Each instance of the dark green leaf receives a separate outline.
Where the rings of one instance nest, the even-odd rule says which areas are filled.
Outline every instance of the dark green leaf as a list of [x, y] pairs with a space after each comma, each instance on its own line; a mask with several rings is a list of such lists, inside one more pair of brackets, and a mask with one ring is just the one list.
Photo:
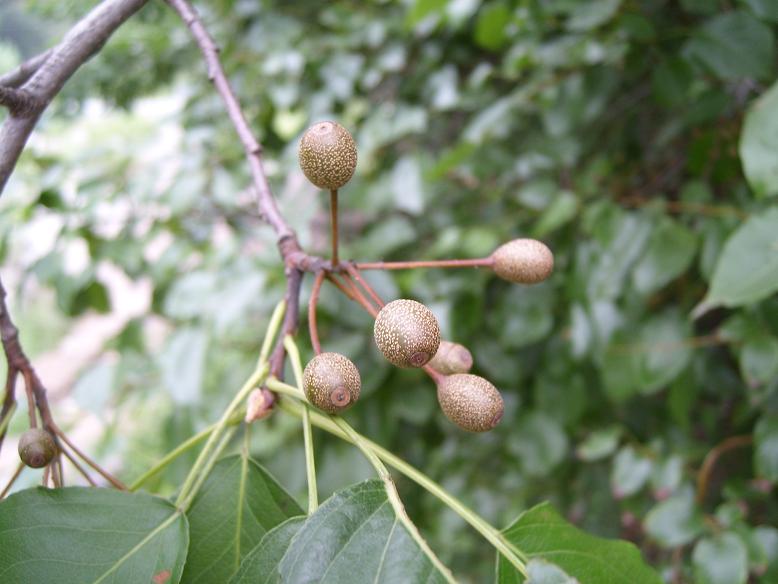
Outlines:
[[259, 542], [266, 532], [290, 518], [301, 514], [302, 510], [290, 495], [254, 460], [237, 455], [220, 460], [214, 467], [194, 501], [188, 513], [191, 538], [188, 559], [182, 582], [227, 582], [239, 567], [241, 561]]
[[755, 447], [755, 463], [757, 474], [762, 477], [774, 482], [778, 482], [778, 416], [764, 416], [756, 426], [754, 431]]
[[504, 45], [507, 39], [505, 30], [511, 15], [509, 8], [502, 2], [485, 3], [479, 12], [475, 29], [475, 37], [476, 43], [485, 48], [492, 50], [498, 50]]
[[305, 522], [306, 517], [294, 517], [282, 523], [266, 533], [261, 540], [244, 558], [237, 573], [230, 579], [230, 584], [275, 584], [281, 582], [280, 578], [279, 565], [293, 538]]
[[696, 238], [694, 233], [678, 222], [668, 217], [662, 217], [654, 228], [643, 256], [636, 265], [632, 275], [635, 288], [642, 293], [650, 293], [661, 288], [687, 269], [693, 258], [696, 250]]
[[770, 196], [778, 194], [778, 158], [775, 154], [778, 150], [778, 82], [773, 85], [753, 103], [746, 114], [740, 141], [739, 151], [745, 175], [751, 187], [758, 196]]
[[313, 582], [340, 584], [375, 582], [395, 583], [400, 582], [409, 584], [446, 581], [396, 518], [381, 481], [370, 480], [336, 492], [309, 518], [294, 538], [280, 565], [279, 570], [283, 582]]
[[150, 495], [105, 489], [70, 487], [56, 490], [37, 488], [16, 493], [0, 503], [0, 581], [11, 583], [56, 582], [60, 584], [76, 584], [106, 582], [154, 582], [155, 578], [173, 584], [179, 582], [187, 555], [188, 533], [187, 519], [170, 502]]
[[592, 29], [602, 25], [611, 19], [615, 14], [621, 4], [621, 0], [592, 0], [587, 2], [573, 3], [574, 7], [567, 22], [567, 27], [572, 30], [581, 31]]
[[[564, 520], [550, 504], [543, 503], [526, 511], [503, 532], [509, 541], [531, 559], [540, 559], [553, 563], [583, 584], [660, 584], [661, 578], [643, 560], [637, 548], [629, 542], [599, 538], [585, 533]], [[498, 582], [523, 581], [515, 579], [516, 570], [500, 555], [498, 562]]]
[[737, 79], [745, 77], [753, 77], [761, 79], [769, 79], [774, 67], [774, 38], [770, 27], [761, 22], [745, 11], [732, 11], [711, 18], [697, 31], [687, 46], [688, 54], [708, 67], [714, 74], [723, 79]]

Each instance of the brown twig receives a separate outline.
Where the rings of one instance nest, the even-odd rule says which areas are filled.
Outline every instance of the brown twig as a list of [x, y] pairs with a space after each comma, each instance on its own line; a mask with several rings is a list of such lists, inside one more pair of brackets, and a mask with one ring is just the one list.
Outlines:
[[89, 484], [93, 486], [97, 486], [96, 482], [92, 478], [89, 474], [81, 465], [73, 455], [64, 448], [61, 448], [61, 452], [66, 456], [71, 463], [82, 476], [86, 479]]
[[11, 87], [18, 87], [29, 79], [51, 55], [52, 48], [42, 53], [29, 59], [21, 64], [15, 69], [7, 73], [0, 76], [0, 86]]
[[16, 470], [3, 490], [0, 494], [0, 499], [4, 498], [10, 490], [15, 482], [18, 478], [25, 467], [24, 463], [19, 463]]
[[478, 267], [491, 267], [494, 263], [491, 257], [486, 258], [464, 259], [434, 260], [410, 261], [386, 262], [358, 262], [354, 264], [357, 269], [364, 270], [396, 270], [426, 268], [455, 268]]
[[735, 449], [752, 445], [753, 439], [753, 435], [740, 435], [730, 437], [724, 440], [711, 450], [706, 455], [697, 477], [697, 486], [696, 501], [698, 505], [702, 505], [705, 499], [712, 472], [719, 458], [728, 452]]
[[[54, 427], [54, 431], [59, 438], [79, 457], [87, 464], [107, 480], [116, 488], [120, 490], [128, 490], [126, 486], [120, 481], [94, 461], [77, 447], [75, 445], [67, 436], [64, 432], [55, 425]], [[67, 451], [63, 447], [63, 451], [67, 456]]]
[[322, 352], [319, 337], [317, 323], [317, 306], [322, 284], [326, 274], [323, 270], [316, 274], [309, 302], [308, 313], [309, 332], [312, 345], [315, 355], [319, 355]]
[[102, 48], [114, 31], [144, 5], [148, 0], [105, 0], [92, 10], [67, 33], [61, 43], [52, 49], [49, 55], [36, 63], [37, 67], [27, 67], [25, 72], [15, 71], [7, 75], [18, 80], [31, 68], [35, 71], [17, 88], [5, 86], [6, 102], [11, 112], [0, 129], [0, 194], [4, 188], [32, 131], [44, 110], [78, 68]]

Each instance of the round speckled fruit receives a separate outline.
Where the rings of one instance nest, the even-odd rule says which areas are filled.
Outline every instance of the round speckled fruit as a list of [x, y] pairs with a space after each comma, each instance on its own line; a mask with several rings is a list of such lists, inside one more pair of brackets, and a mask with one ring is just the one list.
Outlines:
[[440, 342], [440, 327], [434, 315], [425, 305], [410, 299], [399, 299], [386, 304], [377, 315], [374, 327], [374, 337], [376, 344], [386, 359], [396, 366], [403, 368], [419, 368], [428, 363], [437, 352]]
[[303, 381], [305, 394], [309, 402], [318, 408], [330, 414], [335, 414], [350, 408], [358, 399], [360, 394], [361, 382], [359, 371], [353, 362], [340, 353], [326, 352], [318, 355], [309, 362], [304, 370]]
[[37, 428], [31, 428], [23, 433], [19, 439], [18, 450], [20, 458], [25, 465], [32, 468], [42, 468], [48, 465], [54, 457], [57, 449], [53, 439], [47, 431]]
[[494, 251], [492, 255], [494, 272], [501, 278], [515, 283], [528, 284], [535, 284], [543, 281], [549, 277], [553, 269], [554, 259], [552, 252], [544, 243], [533, 239], [515, 239], [502, 245]]
[[315, 124], [308, 128], [303, 135], [299, 147], [298, 156], [300, 165], [306, 177], [316, 186], [322, 189], [335, 190], [344, 186], [353, 176], [357, 162], [357, 152], [355, 143], [350, 133], [340, 124], [330, 121], [324, 121]]
[[467, 373], [471, 368], [473, 364], [473, 357], [469, 350], [463, 345], [449, 341], [442, 340], [436, 353], [429, 363], [429, 365], [442, 374], [447, 375], [462, 373]]
[[501, 420], [504, 410], [504, 403], [501, 395], [494, 385], [482, 377], [470, 374], [455, 374], [444, 378], [438, 385], [437, 395], [440, 406], [446, 416], [455, 424], [465, 430], [472, 432], [483, 432], [493, 429]]

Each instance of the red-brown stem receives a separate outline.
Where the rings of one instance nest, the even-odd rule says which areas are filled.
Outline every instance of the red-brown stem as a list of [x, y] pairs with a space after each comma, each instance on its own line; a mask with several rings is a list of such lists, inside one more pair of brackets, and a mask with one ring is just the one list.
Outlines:
[[411, 261], [387, 262], [359, 262], [355, 263], [355, 267], [361, 270], [395, 270], [425, 268], [456, 268], [479, 267], [491, 267], [495, 261], [490, 257], [485, 258], [467, 259], [433, 260]]
[[25, 467], [24, 463], [20, 463], [16, 470], [3, 490], [0, 494], [0, 499], [3, 499], [16, 481]]
[[97, 486], [95, 482], [88, 473], [81, 465], [76, 459], [73, 455], [64, 448], [61, 448], [61, 452], [66, 456], [71, 463], [82, 476], [86, 479], [89, 484], [93, 486]]
[[437, 386], [444, 380], [446, 376], [440, 373], [433, 368], [429, 365], [424, 365], [423, 369], [429, 376]]
[[327, 279], [337, 287], [349, 300], [356, 301], [356, 299], [350, 289], [345, 286], [336, 276], [336, 274], [332, 273], [327, 273]]
[[697, 491], [696, 498], [697, 504], [702, 505], [705, 499], [710, 478], [714, 467], [719, 458], [726, 453], [731, 450], [751, 445], [754, 438], [750, 435], [731, 436], [724, 440], [711, 450], [707, 454], [700, 469], [697, 480]]
[[346, 263], [345, 266], [348, 272], [357, 283], [359, 283], [377, 305], [381, 309], [385, 304], [381, 298], [373, 288], [362, 276], [360, 272], [353, 263]]
[[332, 242], [332, 265], [335, 266], [339, 264], [338, 253], [338, 241], [339, 237], [338, 224], [338, 189], [334, 189], [330, 191], [330, 210], [331, 220]]
[[28, 415], [30, 428], [37, 428], [37, 420], [35, 400], [33, 392], [33, 381], [28, 371], [24, 371], [23, 375], [25, 382], [25, 388], [28, 404]]
[[[120, 490], [127, 490], [127, 487], [120, 481], [114, 477], [107, 471], [80, 450], [73, 444], [62, 430], [55, 426], [54, 429], [58, 437], [73, 450], [73, 452], [77, 455], [97, 472], [112, 484], [116, 488]], [[67, 452], [63, 447], [63, 452]]]
[[357, 302], [374, 318], [378, 316], [378, 311], [374, 305], [370, 303], [370, 302], [357, 286], [352, 278], [347, 274], [342, 275], [346, 285], [350, 290], [353, 295], [353, 299]]
[[321, 288], [324, 279], [326, 275], [324, 271], [320, 271], [316, 275], [309, 302], [308, 313], [309, 332], [312, 345], [315, 354], [318, 355], [321, 353], [321, 347], [319, 339], [317, 324], [317, 315], [316, 311]]

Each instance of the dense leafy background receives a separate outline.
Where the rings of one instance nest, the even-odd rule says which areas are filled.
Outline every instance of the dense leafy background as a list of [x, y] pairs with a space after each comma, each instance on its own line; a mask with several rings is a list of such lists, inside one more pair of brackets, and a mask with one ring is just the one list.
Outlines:
[[[328, 288], [323, 295], [320, 320], [325, 348], [349, 354], [363, 372], [363, 400], [347, 416], [358, 429], [420, 467], [497, 525], [506, 526], [522, 511], [546, 499], [589, 533], [632, 539], [667, 580], [722, 584], [778, 580], [778, 507], [774, 496], [778, 470], [778, 210], [776, 35], [778, 11], [769, 0], [718, 2], [409, 0], [403, 3], [218, 0], [197, 3], [223, 50], [222, 57], [265, 152], [274, 189], [308, 250], [327, 252], [325, 199], [305, 182], [295, 163], [296, 140], [309, 121], [334, 117], [353, 130], [361, 156], [357, 176], [342, 193], [345, 255], [362, 260], [486, 256], [501, 242], [521, 235], [542, 238], [555, 252], [557, 267], [551, 281], [535, 288], [510, 286], [485, 272], [419, 272], [369, 276], [385, 297], [414, 297], [433, 307], [447, 336], [472, 348], [479, 371], [504, 391], [508, 411], [499, 429], [486, 435], [466, 435], [444, 420], [424, 375], [390, 368], [372, 347], [370, 321]], [[259, 332], [284, 286], [271, 232], [254, 215], [242, 153], [187, 33], [162, 2], [152, 2], [72, 81], [39, 127], [0, 205], [0, 248], [5, 272], [16, 274], [13, 305], [27, 343], [37, 355], [56, 348], [65, 333], [99, 315], [116, 317], [90, 361], [58, 392], [60, 415], [84, 436], [101, 435], [91, 450], [124, 476], [135, 476], [166, 450], [213, 420], [253, 364]], [[486, 582], [494, 566], [493, 551], [458, 519], [402, 479], [398, 484], [412, 516], [454, 573]], [[56, 40], [93, 2], [20, 0], [0, 5], [0, 64], [3, 70]], [[252, 452], [302, 501], [304, 474], [299, 422], [277, 415], [255, 426]], [[356, 450], [317, 433], [317, 464], [324, 494], [371, 475]], [[706, 454], [731, 436], [753, 436], [753, 445], [723, 453], [703, 493], [696, 492], [699, 469]], [[184, 476], [186, 460], [151, 486], [169, 494]]]

